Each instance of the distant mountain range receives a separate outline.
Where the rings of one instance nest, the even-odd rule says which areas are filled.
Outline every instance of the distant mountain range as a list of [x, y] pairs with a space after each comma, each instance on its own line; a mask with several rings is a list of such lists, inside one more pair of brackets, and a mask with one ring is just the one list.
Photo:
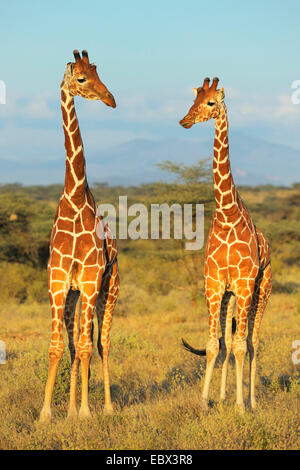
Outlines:
[[[184, 163], [190, 165], [204, 158], [212, 158], [213, 146], [213, 138], [209, 141], [196, 142], [187, 140], [174, 139], [156, 141], [148, 140], [133, 140], [101, 152], [101, 147], [97, 155], [86, 150], [86, 155], [88, 179], [91, 182], [106, 182], [112, 185], [137, 185], [162, 180], [171, 180], [167, 173], [160, 170], [155, 164], [167, 160]], [[261, 184], [288, 185], [300, 181], [300, 151], [287, 146], [269, 142], [242, 134], [238, 132], [231, 132], [230, 137], [230, 153], [231, 165], [236, 184], [241, 185], [257, 185]], [[52, 161], [43, 160], [43, 156], [37, 161], [11, 161], [0, 158], [1, 172], [0, 183], [19, 182], [26, 185], [39, 184], [63, 183], [65, 164], [63, 148], [60, 158]]]

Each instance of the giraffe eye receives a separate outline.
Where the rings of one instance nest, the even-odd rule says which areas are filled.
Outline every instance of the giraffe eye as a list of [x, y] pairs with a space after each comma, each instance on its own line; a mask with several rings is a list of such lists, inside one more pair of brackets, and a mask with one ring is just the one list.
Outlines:
[[77, 81], [80, 83], [84, 83], [86, 80], [86, 78], [77, 78]]
[[206, 103], [208, 104], [206, 105], [210, 106], [214, 106], [215, 102], [211, 101], [210, 101]]

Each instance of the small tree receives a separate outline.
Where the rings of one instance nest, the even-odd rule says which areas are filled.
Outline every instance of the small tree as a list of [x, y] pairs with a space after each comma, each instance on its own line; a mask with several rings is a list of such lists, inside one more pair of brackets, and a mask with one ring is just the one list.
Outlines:
[[[205, 212], [205, 220], [211, 218], [213, 206], [214, 198], [212, 183], [212, 171], [209, 166], [209, 159], [203, 159], [194, 164], [189, 166], [185, 164], [178, 163], [174, 163], [168, 160], [156, 165], [163, 170], [175, 175], [175, 182], [172, 184], [160, 184], [159, 197], [170, 204], [176, 202], [180, 204], [204, 204]], [[203, 285], [203, 266], [204, 250], [198, 251], [186, 251], [185, 246], [186, 240], [177, 240], [181, 254], [178, 260], [182, 268], [185, 272], [185, 282], [182, 286], [178, 284], [171, 286], [175, 288], [188, 289], [190, 292], [192, 303], [195, 304]], [[195, 212], [193, 212], [193, 230], [195, 230]], [[210, 224], [205, 223], [205, 234]]]
[[189, 185], [200, 184], [200, 183], [204, 184], [211, 183], [212, 175], [209, 163], [209, 159], [204, 159], [199, 161], [195, 164], [190, 166], [180, 163], [175, 163], [168, 160], [157, 164], [158, 167], [163, 170], [176, 175], [176, 179], [175, 182], [179, 184]]

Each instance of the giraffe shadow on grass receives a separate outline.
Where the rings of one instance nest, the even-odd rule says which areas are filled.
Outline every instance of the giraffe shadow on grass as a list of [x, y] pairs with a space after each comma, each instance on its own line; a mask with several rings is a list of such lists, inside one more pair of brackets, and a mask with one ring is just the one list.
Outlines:
[[[156, 381], [150, 383], [146, 383], [140, 378], [138, 374], [133, 373], [118, 384], [111, 384], [111, 394], [113, 403], [121, 410], [134, 405], [152, 401], [158, 398], [162, 398], [169, 395], [176, 390], [182, 390], [187, 386], [193, 385], [200, 381], [204, 375], [204, 364], [195, 361], [193, 367], [188, 369], [181, 364], [175, 366], [167, 371], [164, 378], [160, 382]], [[89, 392], [91, 396], [91, 400], [99, 403], [99, 399], [104, 400], [104, 394], [103, 381], [97, 382], [91, 381], [89, 388]]]

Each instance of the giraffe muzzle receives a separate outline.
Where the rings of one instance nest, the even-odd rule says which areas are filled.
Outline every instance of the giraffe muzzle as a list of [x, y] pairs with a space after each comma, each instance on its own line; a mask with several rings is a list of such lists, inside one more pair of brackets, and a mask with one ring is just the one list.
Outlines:
[[179, 123], [182, 127], [187, 128], [185, 129], [191, 128], [194, 123], [194, 120], [189, 116], [185, 116]]
[[106, 92], [102, 95], [101, 99], [106, 105], [112, 107], [112, 108], [116, 108], [116, 104], [115, 100], [113, 96], [110, 92]]

